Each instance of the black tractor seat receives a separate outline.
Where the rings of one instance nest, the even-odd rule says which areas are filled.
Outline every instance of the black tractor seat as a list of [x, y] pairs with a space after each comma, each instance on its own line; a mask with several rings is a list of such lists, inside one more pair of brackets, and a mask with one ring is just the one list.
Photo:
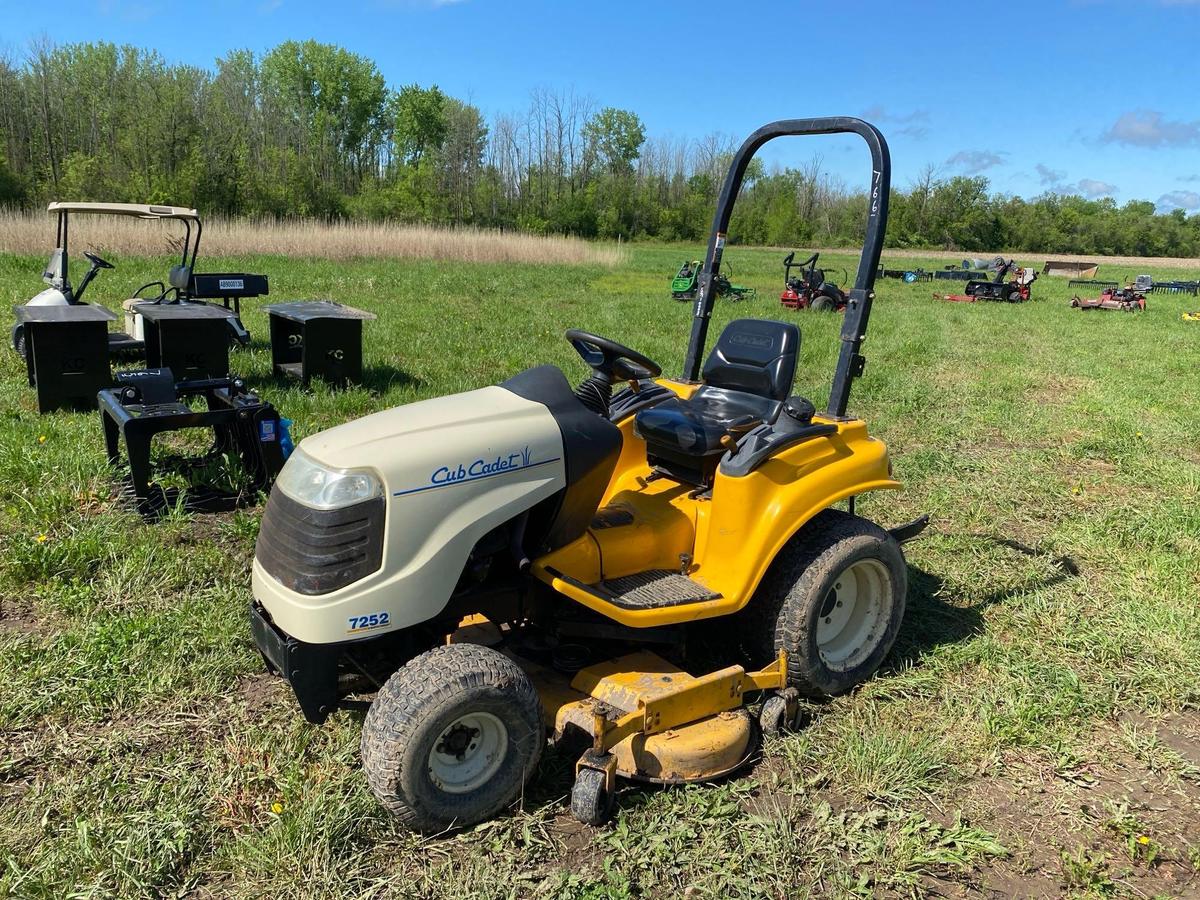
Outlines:
[[647, 442], [647, 460], [662, 473], [679, 481], [701, 485], [709, 483], [718, 461], [738, 437], [760, 424], [774, 424], [791, 390], [801, 339], [799, 329], [792, 323], [741, 318], [726, 326], [702, 369], [703, 383], [689, 399], [672, 398], [637, 412], [634, 431]]

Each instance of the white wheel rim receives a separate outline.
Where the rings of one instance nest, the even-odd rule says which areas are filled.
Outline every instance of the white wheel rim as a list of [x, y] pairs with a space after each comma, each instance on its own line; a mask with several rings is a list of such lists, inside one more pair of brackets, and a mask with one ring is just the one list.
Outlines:
[[508, 747], [507, 729], [502, 721], [490, 713], [478, 712], [458, 717], [439, 735], [430, 752], [427, 767], [431, 779], [436, 786], [447, 793], [460, 794], [475, 790], [487, 782], [496, 772], [504, 761]]
[[822, 602], [817, 628], [817, 645], [823, 663], [833, 671], [845, 671], [855, 668], [870, 656], [884, 636], [891, 614], [893, 601], [892, 578], [886, 566], [877, 559], [864, 559], [852, 563], [836, 577], [830, 590]]

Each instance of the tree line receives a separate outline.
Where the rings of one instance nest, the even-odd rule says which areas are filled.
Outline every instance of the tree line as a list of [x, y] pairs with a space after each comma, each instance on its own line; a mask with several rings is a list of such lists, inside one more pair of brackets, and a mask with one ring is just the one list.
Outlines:
[[[389, 86], [373, 61], [328, 43], [288, 41], [261, 55], [238, 49], [217, 60], [211, 69], [170, 63], [155, 51], [107, 43], [35, 44], [22, 61], [0, 59], [0, 205], [32, 206], [54, 199], [171, 203], [234, 216], [348, 218], [487, 227], [602, 238], [700, 240], [705, 236], [735, 139], [717, 132], [692, 140], [650, 137], [636, 112], [597, 104], [570, 91], [534, 90], [523, 113], [491, 115], [432, 86]], [[1178, 210], [1159, 215], [1151, 202], [1100, 200], [1049, 193], [1030, 200], [991, 192], [985, 177], [941, 177], [930, 167], [911, 183], [893, 188], [887, 243], [895, 247], [1134, 255], [1200, 256], [1200, 218]], [[731, 241], [756, 244], [846, 246], [860, 242], [868, 199], [823, 170], [819, 159], [800, 167], [767, 171], [757, 160], [749, 171], [730, 229]]]

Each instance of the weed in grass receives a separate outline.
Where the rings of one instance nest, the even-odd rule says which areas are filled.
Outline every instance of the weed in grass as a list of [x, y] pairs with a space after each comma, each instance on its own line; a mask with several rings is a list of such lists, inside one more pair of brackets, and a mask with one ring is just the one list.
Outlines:
[[1131, 860], [1152, 868], [1161, 855], [1163, 848], [1155, 839], [1148, 834], [1149, 828], [1130, 812], [1126, 803], [1113, 804], [1109, 803], [1109, 815], [1104, 824], [1107, 829], [1122, 840]]
[[1103, 853], [1096, 852], [1080, 846], [1073, 852], [1062, 851], [1061, 856], [1063, 878], [1067, 887], [1083, 891], [1090, 896], [1106, 897], [1113, 896], [1117, 891], [1117, 885], [1108, 874], [1108, 863]]

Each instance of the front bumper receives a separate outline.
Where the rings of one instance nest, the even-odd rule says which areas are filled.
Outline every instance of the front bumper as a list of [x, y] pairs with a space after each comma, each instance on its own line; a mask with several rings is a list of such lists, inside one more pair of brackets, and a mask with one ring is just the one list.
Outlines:
[[255, 642], [269, 669], [283, 676], [290, 684], [306, 719], [313, 724], [322, 724], [336, 707], [340, 697], [338, 682], [338, 666], [343, 650], [340, 644], [308, 644], [289, 636], [275, 625], [258, 602], [252, 602], [250, 608], [250, 623]]

